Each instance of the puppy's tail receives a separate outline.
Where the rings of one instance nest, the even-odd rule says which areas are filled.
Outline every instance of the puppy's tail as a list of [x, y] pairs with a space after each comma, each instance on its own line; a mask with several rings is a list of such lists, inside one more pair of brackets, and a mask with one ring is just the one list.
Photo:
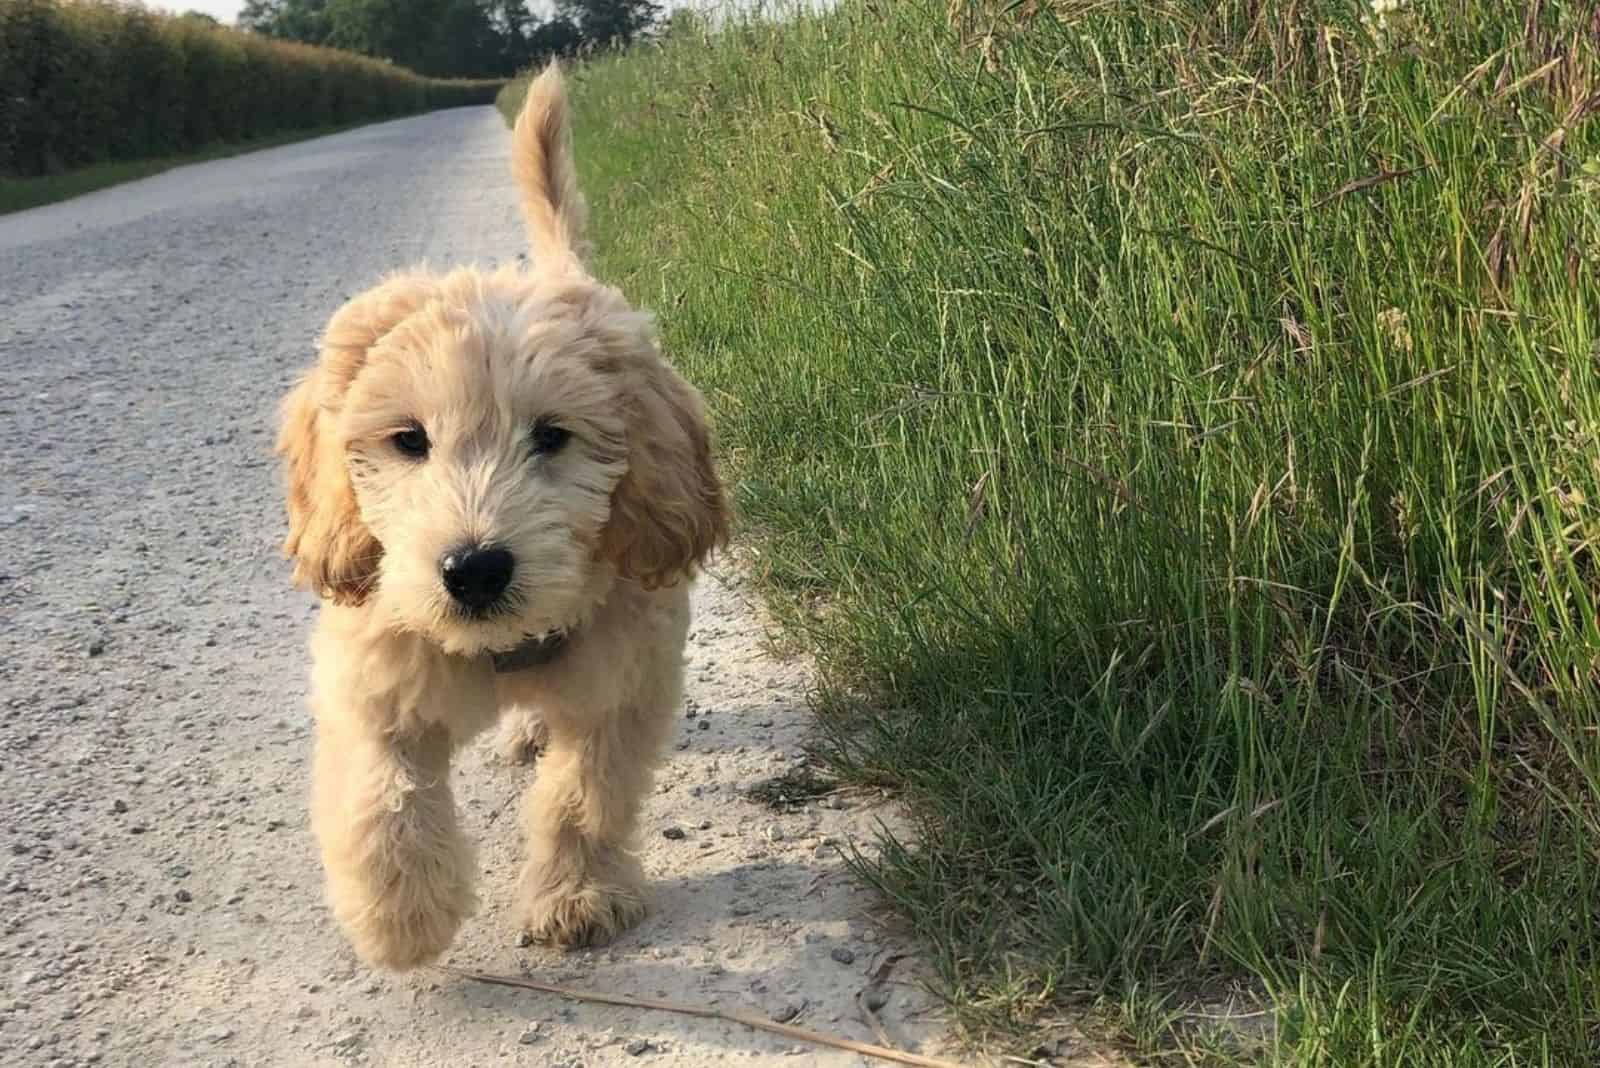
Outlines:
[[534, 257], [554, 267], [562, 260], [580, 269], [588, 251], [585, 235], [586, 205], [578, 186], [571, 145], [565, 88], [558, 64], [553, 62], [531, 82], [513, 133], [513, 170]]

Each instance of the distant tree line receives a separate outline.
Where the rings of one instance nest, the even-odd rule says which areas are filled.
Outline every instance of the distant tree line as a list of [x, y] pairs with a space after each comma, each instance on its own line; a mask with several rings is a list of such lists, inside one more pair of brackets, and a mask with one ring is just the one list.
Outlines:
[[423, 74], [442, 77], [504, 77], [549, 58], [626, 45], [655, 26], [662, 9], [654, 0], [556, 0], [553, 14], [542, 19], [530, 10], [526, 0], [246, 0], [238, 20], [241, 27], [276, 38], [340, 48], [389, 60]]

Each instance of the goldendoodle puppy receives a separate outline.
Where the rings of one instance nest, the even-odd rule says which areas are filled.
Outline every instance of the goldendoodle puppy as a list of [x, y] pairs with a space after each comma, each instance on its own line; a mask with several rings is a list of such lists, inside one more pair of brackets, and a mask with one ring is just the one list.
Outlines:
[[334, 912], [359, 954], [373, 965], [407, 969], [439, 955], [474, 906], [475, 857], [458, 824], [449, 781], [451, 754], [505, 710], [513, 739], [532, 737], [527, 717], [537, 715], [545, 751], [522, 811], [527, 857], [518, 892], [521, 923], [535, 938], [568, 947], [605, 940], [642, 917], [642, 874], [629, 849], [637, 814], [679, 703], [692, 571], [726, 536], [726, 499], [714, 469], [700, 396], [662, 359], [650, 319], [584, 269], [583, 201], [576, 187], [562, 80], [553, 66], [533, 83], [513, 135], [515, 175], [533, 249], [533, 268], [408, 270], [346, 303], [328, 323], [318, 362], [286, 398], [279, 446], [287, 468], [289, 531], [285, 547], [297, 580], [324, 600], [313, 640], [312, 700], [317, 724], [312, 810]]

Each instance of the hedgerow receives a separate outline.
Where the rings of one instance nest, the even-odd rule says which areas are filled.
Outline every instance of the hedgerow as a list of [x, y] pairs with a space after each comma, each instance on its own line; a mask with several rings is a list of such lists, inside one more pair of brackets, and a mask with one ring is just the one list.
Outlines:
[[52, 174], [98, 162], [172, 155], [220, 142], [245, 140], [295, 130], [397, 116], [430, 109], [492, 102], [501, 82], [431, 79], [382, 61], [337, 50], [283, 42], [227, 28], [196, 16], [173, 17], [111, 0], [0, 0], [0, 176], [25, 177]]

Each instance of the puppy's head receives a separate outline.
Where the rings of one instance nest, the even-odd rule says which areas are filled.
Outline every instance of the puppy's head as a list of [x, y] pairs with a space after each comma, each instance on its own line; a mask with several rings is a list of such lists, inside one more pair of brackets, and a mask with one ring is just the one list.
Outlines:
[[589, 277], [582, 265], [582, 211], [572, 174], [560, 80], [552, 70], [536, 81], [514, 136], [518, 179], [537, 269], [399, 274], [340, 308], [324, 333], [320, 361], [287, 399], [279, 448], [287, 460], [290, 530], [286, 545], [298, 581], [341, 603], [369, 605], [397, 627], [424, 634], [449, 652], [468, 654], [512, 648], [525, 638], [580, 622], [613, 574], [652, 587], [686, 577], [726, 535], [725, 499], [712, 464], [701, 399], [661, 358], [650, 318]]

